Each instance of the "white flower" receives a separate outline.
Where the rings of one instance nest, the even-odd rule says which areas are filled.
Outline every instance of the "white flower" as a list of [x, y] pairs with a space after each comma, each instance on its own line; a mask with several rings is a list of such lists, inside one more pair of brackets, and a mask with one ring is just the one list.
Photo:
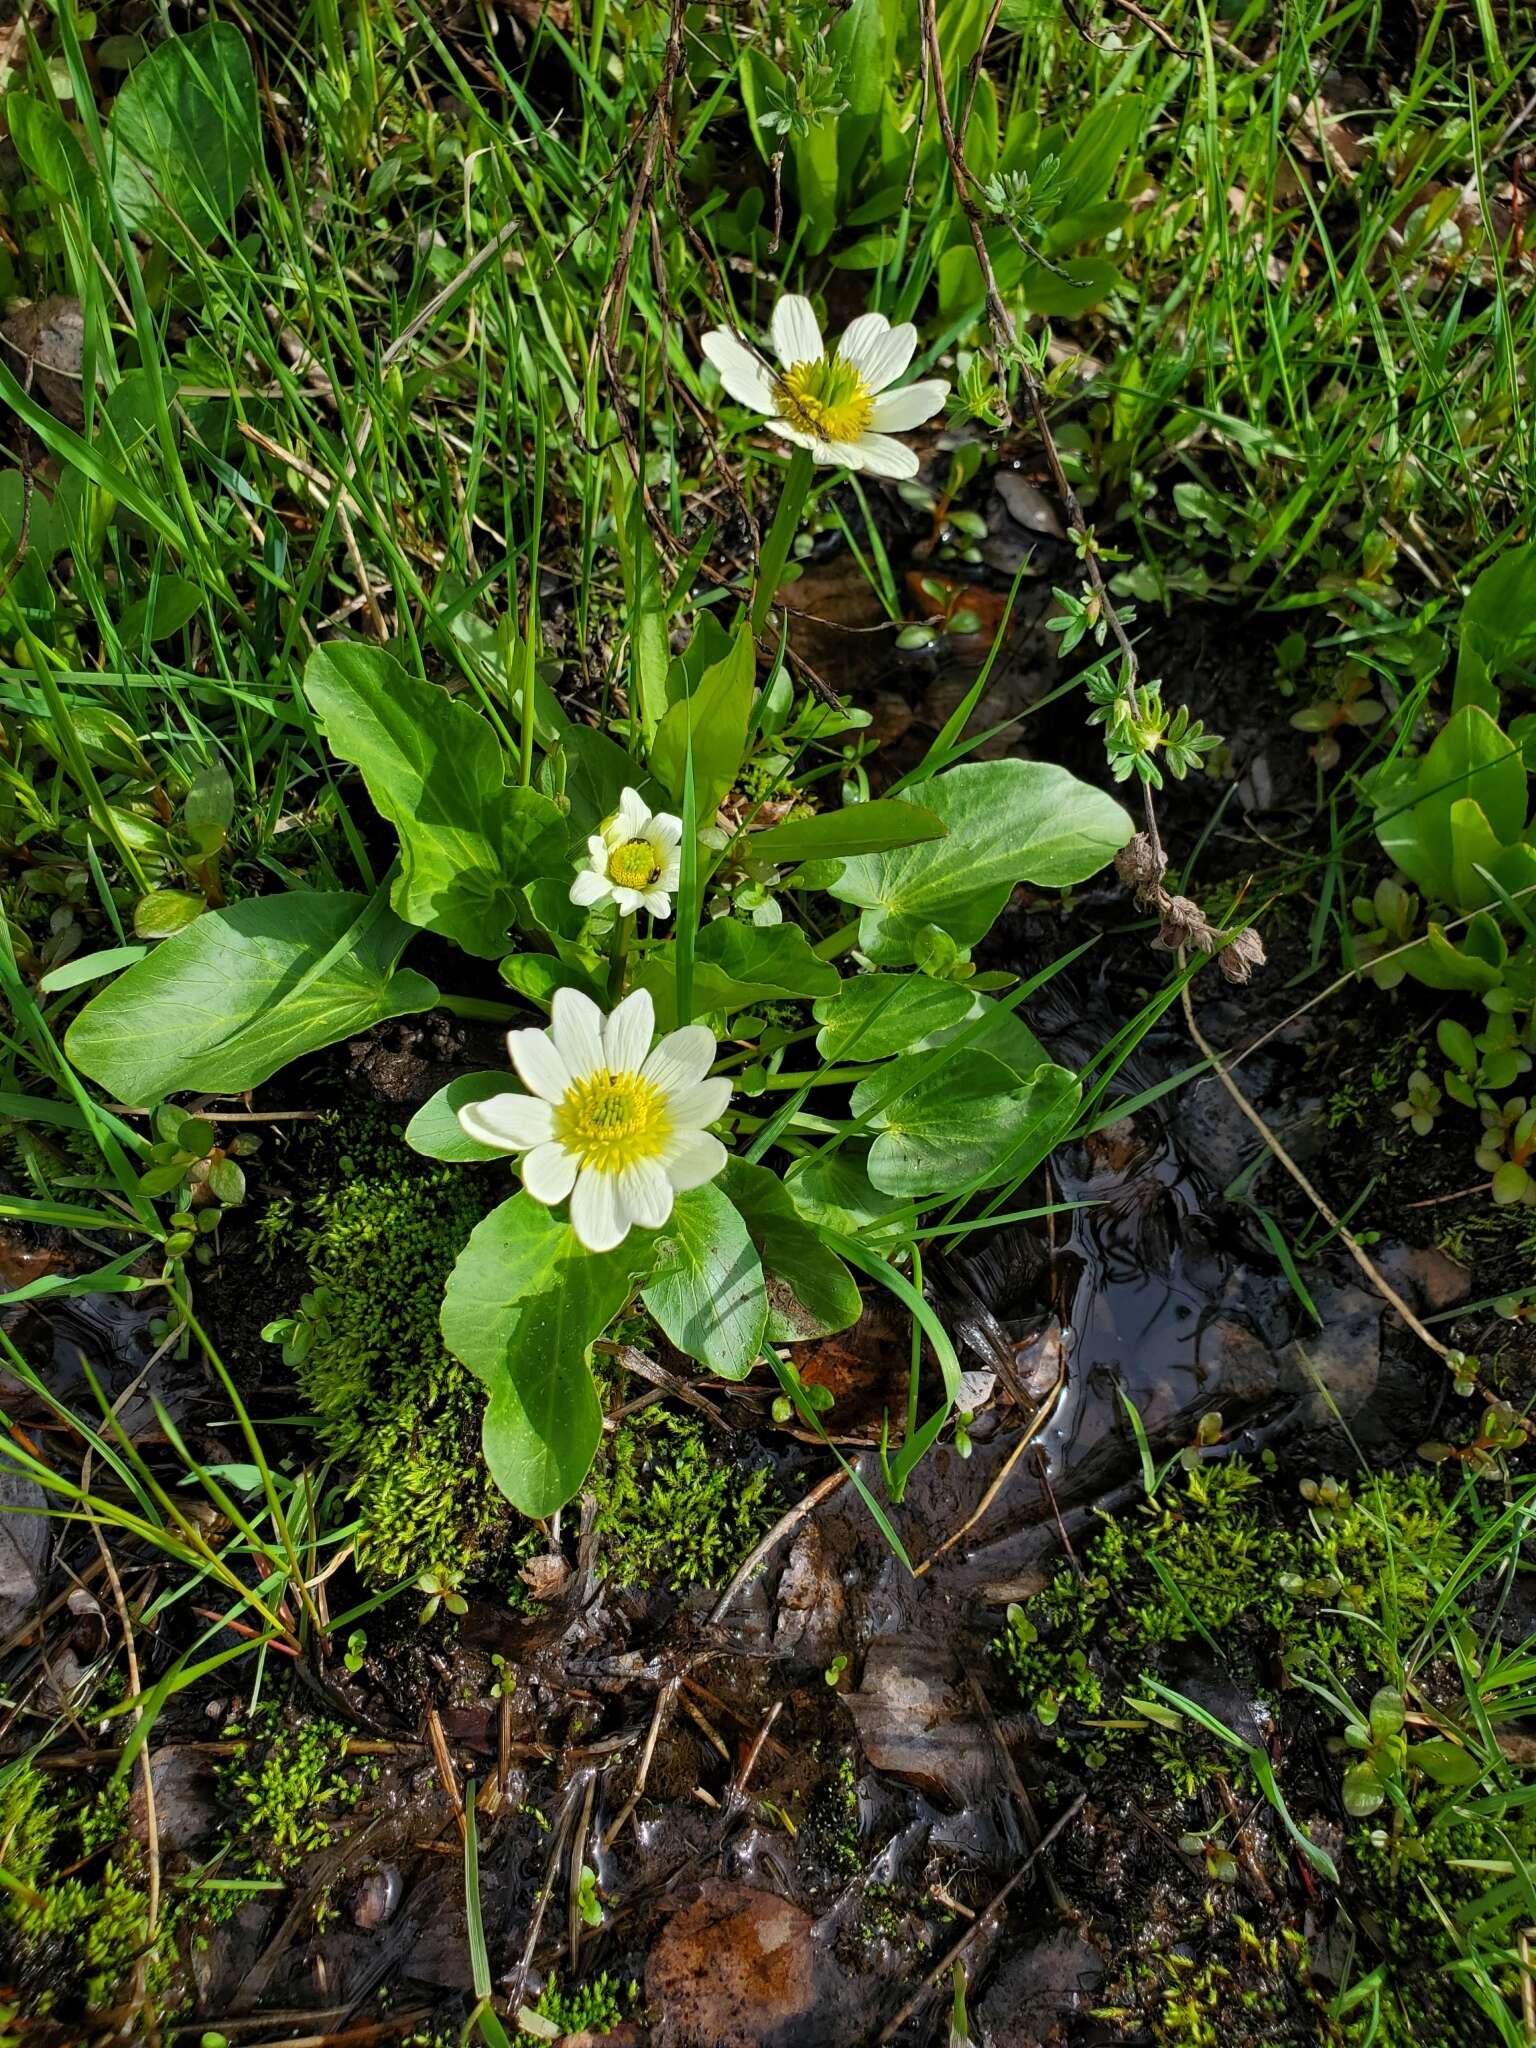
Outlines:
[[728, 1157], [722, 1142], [705, 1128], [724, 1113], [731, 1091], [727, 1078], [705, 1078], [717, 1051], [714, 1035], [702, 1025], [688, 1024], [652, 1046], [655, 1024], [651, 995], [634, 991], [606, 1017], [585, 994], [563, 987], [553, 994], [551, 1029], [519, 1029], [507, 1035], [512, 1062], [529, 1094], [511, 1092], [461, 1107], [458, 1119], [467, 1136], [500, 1150], [521, 1153], [522, 1184], [537, 1201], [553, 1206], [570, 1196], [570, 1223], [586, 1249], [603, 1253], [623, 1242], [632, 1224], [660, 1228], [671, 1215], [674, 1193], [703, 1185], [721, 1171]]
[[632, 915], [643, 907], [657, 917], [670, 915], [672, 895], [679, 885], [681, 822], [675, 815], [653, 814], [632, 788], [623, 789], [618, 811], [605, 823], [600, 834], [588, 838], [588, 862], [570, 887], [570, 901], [579, 905], [590, 905], [613, 899], [622, 915]]
[[915, 477], [919, 466], [915, 453], [890, 435], [918, 427], [940, 412], [950, 388], [947, 380], [924, 380], [896, 390], [888, 389], [906, 372], [916, 345], [916, 328], [908, 322], [893, 328], [883, 314], [869, 312], [852, 321], [831, 353], [827, 353], [811, 303], [797, 294], [781, 298], [771, 320], [772, 341], [782, 369], [776, 375], [738, 336], [719, 328], [704, 335], [701, 348], [733, 398], [767, 416], [769, 430], [811, 451], [814, 461], [897, 479]]

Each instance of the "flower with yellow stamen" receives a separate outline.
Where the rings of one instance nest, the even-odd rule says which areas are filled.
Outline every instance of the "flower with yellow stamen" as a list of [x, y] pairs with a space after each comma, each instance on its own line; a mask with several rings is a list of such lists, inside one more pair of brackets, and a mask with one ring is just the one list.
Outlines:
[[571, 1227], [586, 1249], [603, 1253], [621, 1244], [633, 1224], [659, 1229], [670, 1218], [675, 1193], [702, 1185], [720, 1173], [728, 1156], [720, 1140], [705, 1128], [723, 1115], [731, 1093], [728, 1079], [707, 1077], [717, 1042], [705, 1026], [688, 1024], [654, 1044], [654, 1009], [649, 992], [636, 990], [606, 1017], [585, 994], [563, 987], [553, 997], [550, 1028], [513, 1031], [507, 1038], [511, 1058], [528, 1094], [510, 1092], [461, 1107], [458, 1120], [468, 1136], [488, 1146], [521, 1156], [523, 1186], [535, 1200], [553, 1206], [569, 1197]]
[[852, 321], [832, 351], [827, 350], [809, 300], [789, 294], [775, 308], [770, 329], [780, 368], [776, 374], [738, 336], [719, 328], [704, 335], [701, 347], [732, 397], [764, 415], [769, 429], [810, 452], [816, 464], [841, 466], [899, 480], [917, 475], [916, 453], [891, 436], [924, 424], [941, 410], [950, 388], [946, 380], [925, 380], [892, 390], [909, 365], [916, 345], [916, 328], [908, 322], [893, 328], [883, 314], [869, 312]]
[[643, 907], [657, 917], [668, 916], [680, 876], [681, 821], [673, 815], [653, 813], [632, 788], [623, 789], [618, 810], [588, 842], [588, 861], [570, 886], [570, 901], [587, 907], [612, 899], [622, 915], [633, 915]]

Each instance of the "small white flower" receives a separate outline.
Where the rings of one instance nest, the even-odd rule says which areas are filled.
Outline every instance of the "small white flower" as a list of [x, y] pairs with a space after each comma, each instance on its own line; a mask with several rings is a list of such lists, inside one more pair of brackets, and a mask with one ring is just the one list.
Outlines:
[[537, 1201], [553, 1206], [570, 1196], [570, 1223], [586, 1249], [604, 1253], [622, 1242], [633, 1223], [657, 1229], [671, 1217], [674, 1193], [703, 1185], [720, 1172], [728, 1157], [722, 1142], [705, 1128], [724, 1114], [731, 1090], [727, 1078], [705, 1078], [717, 1052], [715, 1036], [703, 1025], [689, 1024], [652, 1045], [655, 1025], [652, 997], [644, 990], [632, 992], [606, 1017], [584, 993], [564, 987], [553, 994], [551, 1028], [515, 1030], [507, 1036], [513, 1065], [529, 1094], [510, 1092], [459, 1109], [459, 1121], [467, 1136], [500, 1150], [521, 1154], [522, 1184]]
[[719, 328], [703, 336], [702, 347], [731, 397], [765, 415], [769, 429], [812, 453], [814, 461], [896, 479], [915, 477], [919, 466], [915, 452], [890, 436], [922, 425], [941, 410], [950, 388], [947, 380], [928, 380], [891, 390], [909, 366], [916, 344], [916, 328], [909, 322], [893, 328], [883, 314], [869, 312], [852, 321], [831, 353], [826, 351], [811, 302], [797, 294], [781, 298], [771, 320], [773, 346], [781, 367], [776, 375], [738, 336]]
[[677, 817], [666, 813], [653, 814], [633, 789], [624, 788], [618, 810], [588, 842], [588, 862], [570, 887], [570, 901], [587, 907], [612, 898], [623, 915], [632, 915], [643, 907], [656, 917], [668, 917], [679, 882], [681, 823]]

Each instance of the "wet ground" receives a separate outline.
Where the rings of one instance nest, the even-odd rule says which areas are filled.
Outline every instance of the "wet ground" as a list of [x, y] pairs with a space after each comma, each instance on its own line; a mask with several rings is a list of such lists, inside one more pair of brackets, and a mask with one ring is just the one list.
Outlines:
[[[474, 1587], [465, 1618], [383, 1630], [355, 1673], [329, 1648], [289, 1662], [290, 1701], [352, 1726], [373, 1781], [332, 1847], [306, 1858], [290, 1890], [248, 1902], [192, 1955], [196, 2021], [236, 2042], [387, 2039], [438, 2023], [455, 2039], [471, 1977], [461, 1821], [448, 1788], [475, 1784], [487, 1950], [495, 1989], [529, 2001], [554, 1970], [565, 1983], [601, 1970], [635, 1991], [616, 2039], [668, 2048], [770, 2048], [946, 2038], [950, 1952], [963, 1955], [976, 2038], [994, 2048], [1126, 2038], [1091, 2013], [1169, 1847], [1041, 1747], [987, 1651], [1008, 1602], [1029, 1596], [1097, 1520], [1138, 1498], [1142, 1460], [1128, 1403], [1158, 1464], [1196, 1440], [1302, 1472], [1398, 1459], [1435, 1428], [1446, 1381], [1334, 1245], [1307, 1265], [1309, 1315], [1235, 1183], [1295, 1220], [1289, 1190], [1251, 1177], [1261, 1148], [1216, 1081], [1206, 1075], [1058, 1153], [1034, 1193], [1071, 1210], [968, 1242], [931, 1266], [931, 1291], [977, 1376], [969, 1458], [946, 1445], [922, 1462], [891, 1518], [916, 1572], [898, 1560], [817, 1445], [771, 1426], [760, 1391], [707, 1389], [740, 1446], [770, 1460], [790, 1515], [762, 1570], [736, 1589], [671, 1598], [600, 1579], [579, 1513], [567, 1513], [559, 1588], [521, 1613]], [[1297, 1155], [1327, 1179], [1349, 1178], [1326, 1112], [1339, 1079], [1374, 1032], [1370, 997], [1294, 1022], [1283, 927], [1268, 982], [1202, 1002], [1204, 1029], [1229, 1049], [1279, 1026], [1242, 1080]], [[13, 1755], [100, 1644], [100, 1612], [57, 1604], [93, 1553], [23, 1513], [0, 1579], [7, 1699], [0, 1742]], [[1216, 724], [1233, 709], [1231, 802], [1206, 859], [1222, 875], [1261, 861], [1263, 833], [1312, 783], [1300, 736], [1257, 729], [1228, 621], [1197, 616], [1166, 634]], [[903, 661], [850, 604], [845, 566], [812, 564], [797, 599], [839, 617], [799, 635], [803, 657], [883, 720], [894, 772], [941, 722], [973, 668], [972, 649]], [[239, 1664], [173, 1700], [155, 1738], [162, 1855], [197, 1861], [228, 1836], [216, 1786]], [[1166, 969], [1108, 889], [1079, 902], [1112, 936], [1080, 973], [1053, 983], [1028, 1014], [1053, 1054], [1074, 1065], [1092, 1055]], [[141, 1312], [119, 1296], [30, 1309], [16, 1331], [66, 1400], [88, 1403], [82, 1353], [113, 1400], [139, 1376], [154, 1347]], [[837, 1390], [834, 1432], [871, 1477], [870, 1427], [904, 1402], [907, 1334], [874, 1306], [862, 1326], [801, 1366]], [[463, 1027], [443, 1018], [389, 1029], [336, 1064], [326, 1085], [405, 1106], [483, 1056]], [[202, 1293], [256, 1413], [284, 1417], [292, 1398], [254, 1332], [274, 1304], [235, 1229]], [[162, 1358], [124, 1405], [123, 1428], [153, 1454], [165, 1410], [204, 1457], [233, 1454], [218, 1395], [196, 1365]], [[1049, 693], [1056, 670], [1039, 630], [1055, 542], [1045, 552], [981, 718], [1009, 720]], [[1399, 1211], [1375, 1254], [1416, 1309], [1437, 1314], [1467, 1298], [1474, 1279]], [[1024, 902], [1001, 928], [989, 963], [1028, 973], [1059, 950], [1057, 912]], [[1125, 1101], [1191, 1066], [1193, 1051], [1175, 1012], [1141, 1046], [1119, 1081]], [[1029, 531], [995, 504], [988, 567], [1006, 578]], [[602, 1925], [589, 1926], [578, 1908], [583, 1868], [593, 1872]], [[1209, 790], [1170, 806], [1209, 816]], [[296, 1103], [292, 1077], [257, 1099]], [[175, 1616], [149, 1662], [170, 1657]], [[47, 1419], [23, 1396], [22, 1425]]]

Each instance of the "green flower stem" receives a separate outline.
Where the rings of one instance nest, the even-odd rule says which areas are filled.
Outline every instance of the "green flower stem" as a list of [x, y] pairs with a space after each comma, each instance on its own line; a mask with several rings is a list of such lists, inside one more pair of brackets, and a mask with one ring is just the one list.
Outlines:
[[610, 944], [608, 987], [608, 999], [611, 1005], [618, 1000], [623, 991], [624, 973], [635, 920], [633, 916], [620, 915], [616, 920]]
[[751, 623], [754, 634], [763, 632], [777, 587], [781, 583], [790, 548], [798, 528], [810, 487], [814, 466], [810, 451], [796, 446], [791, 458], [776, 514], [762, 548], [751, 612]]

